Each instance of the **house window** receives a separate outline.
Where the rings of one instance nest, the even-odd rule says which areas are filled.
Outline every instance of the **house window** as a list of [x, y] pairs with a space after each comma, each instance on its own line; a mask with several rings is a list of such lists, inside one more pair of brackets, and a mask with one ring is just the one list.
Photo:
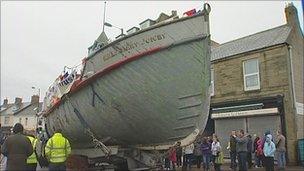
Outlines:
[[28, 118], [25, 118], [25, 126], [27, 126], [28, 122]]
[[6, 116], [4, 119], [4, 124], [9, 124], [9, 120], [10, 120], [9, 116]]
[[211, 88], [210, 95], [213, 96], [214, 96], [214, 70], [212, 67], [211, 72]]
[[260, 89], [260, 84], [259, 67], [259, 63], [258, 59], [249, 59], [251, 60], [244, 61], [243, 64], [244, 83], [244, 90], [247, 91]]

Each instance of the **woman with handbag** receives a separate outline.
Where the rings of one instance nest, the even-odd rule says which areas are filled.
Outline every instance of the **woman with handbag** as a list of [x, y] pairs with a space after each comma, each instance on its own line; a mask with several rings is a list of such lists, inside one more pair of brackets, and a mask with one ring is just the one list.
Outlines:
[[219, 170], [217, 170], [218, 168], [218, 163], [219, 165], [218, 161], [216, 161], [218, 158], [221, 151], [221, 146], [218, 138], [215, 134], [213, 137], [213, 141], [211, 147], [212, 156], [214, 168], [217, 171]]

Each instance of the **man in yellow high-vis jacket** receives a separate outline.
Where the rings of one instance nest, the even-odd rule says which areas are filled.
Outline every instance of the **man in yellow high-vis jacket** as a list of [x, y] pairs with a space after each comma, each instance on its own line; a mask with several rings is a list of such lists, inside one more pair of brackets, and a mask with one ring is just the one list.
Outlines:
[[47, 142], [45, 149], [45, 153], [50, 163], [49, 166], [49, 171], [65, 171], [66, 169], [65, 162], [71, 152], [71, 147], [69, 141], [64, 136], [63, 138], [62, 132], [59, 128], [58, 130], [56, 130], [54, 134]]
[[28, 137], [33, 147], [34, 152], [33, 152], [31, 156], [28, 157], [26, 163], [27, 161], [27, 171], [36, 171], [37, 163], [37, 159], [35, 151], [36, 150], [37, 138], [36, 140], [35, 136], [31, 135], [26, 136]]

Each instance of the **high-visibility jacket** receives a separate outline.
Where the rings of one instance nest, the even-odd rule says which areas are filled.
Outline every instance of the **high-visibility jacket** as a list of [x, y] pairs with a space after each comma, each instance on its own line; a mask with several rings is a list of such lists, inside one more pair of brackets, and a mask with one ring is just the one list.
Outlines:
[[71, 152], [71, 147], [69, 141], [64, 137], [63, 137], [61, 133], [55, 133], [47, 142], [45, 149], [45, 153], [47, 158], [48, 158], [51, 163], [61, 163], [65, 162], [67, 158]]
[[[37, 163], [37, 158], [35, 152], [33, 152], [32, 155], [27, 158], [27, 163], [30, 164]], [[37, 139], [33, 137], [29, 136], [27, 136], [29, 139], [33, 147], [33, 150], [37, 150], [34, 148], [36, 147]]]

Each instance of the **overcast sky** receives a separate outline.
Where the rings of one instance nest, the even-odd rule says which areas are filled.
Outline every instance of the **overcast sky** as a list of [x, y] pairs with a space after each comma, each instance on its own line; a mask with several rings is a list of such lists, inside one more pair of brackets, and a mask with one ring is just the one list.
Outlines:
[[[53, 1], [44, 1], [40, 2], [34, 1], [21, 2], [13, 1], [1, 1], [1, 105], [4, 98], [8, 98], [10, 102], [13, 102], [15, 97], [22, 97], [24, 101], [29, 101], [31, 95], [39, 91], [30, 89], [34, 86], [41, 89], [42, 96], [44, 96], [46, 89], [63, 70], [64, 65], [73, 66], [80, 63], [83, 58], [87, 56], [87, 49], [94, 41], [98, 37], [102, 30], [103, 7], [104, 1], [67, 1], [63, 2]], [[234, 2], [216, 1], [208, 1], [211, 6], [210, 20], [211, 38], [215, 41], [222, 43], [261, 31], [275, 27], [286, 23], [284, 12], [284, 8], [287, 2], [279, 1], [266, 2], [264, 1], [252, 1], [248, 2], [238, 1]], [[106, 21], [112, 24], [127, 30], [148, 18], [152, 19], [156, 19], [161, 12], [170, 14], [172, 10], [177, 10], [179, 14], [194, 8], [200, 9], [203, 5], [202, 1], [107, 1]], [[105, 30], [108, 35], [112, 39], [120, 33], [120, 30], [113, 28], [106, 28]], [[293, 2], [300, 12], [299, 16], [303, 16], [303, 11], [301, 7], [301, 1]], [[303, 17], [299, 19], [303, 22]]]

